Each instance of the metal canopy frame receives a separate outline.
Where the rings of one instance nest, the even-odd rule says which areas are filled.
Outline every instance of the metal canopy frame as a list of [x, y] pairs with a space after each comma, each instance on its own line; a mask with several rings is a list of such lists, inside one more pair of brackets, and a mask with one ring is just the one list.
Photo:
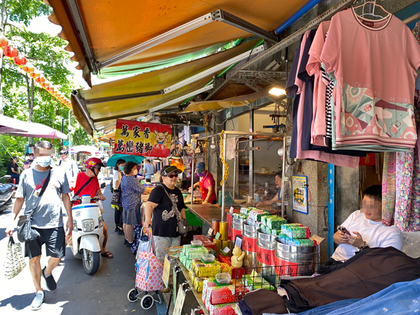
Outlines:
[[102, 61], [97, 61], [92, 51], [90, 44], [77, 2], [77, 0], [66, 0], [77, 31], [80, 35], [81, 43], [89, 63], [91, 72], [96, 74], [101, 70], [123, 60], [184, 34], [205, 25], [215, 21], [219, 21], [241, 29], [266, 40], [274, 43], [278, 43], [278, 36], [273, 32], [269, 32], [228, 12], [219, 9], [206, 14], [148, 40], [106, 59]]
[[234, 71], [230, 77], [223, 81], [209, 94], [205, 100], [209, 100], [216, 95], [225, 88], [229, 81], [239, 74], [239, 71], [246, 69], [254, 65], [256, 65], [263, 60], [284, 49], [300, 39], [303, 34], [308, 30], [312, 29], [322, 22], [341, 10], [344, 7], [352, 3], [355, 0], [342, 0], [334, 5], [329, 9], [308, 23], [307, 24], [284, 39], [267, 49], [262, 53], [247, 62]]
[[[283, 137], [287, 136], [285, 134], [275, 133], [252, 132], [230, 131], [224, 131], [223, 134], [223, 147], [226, 148], [227, 138], [229, 136], [234, 136], [239, 137], [237, 136], [246, 137], [258, 136], [279, 137]], [[221, 221], [224, 221], [225, 198], [225, 182], [223, 182], [222, 186], [222, 190]], [[226, 162], [226, 150], [224, 148], [223, 156], [223, 158]], [[284, 216], [284, 206], [282, 202], [282, 216]], [[225, 164], [223, 164], [222, 174], [223, 173], [224, 175], [225, 171]], [[283, 147], [285, 147], [286, 141], [283, 140]], [[249, 139], [250, 142], [254, 141], [254, 139]], [[282, 192], [284, 195], [283, 188], [283, 184], [282, 187]], [[283, 178], [284, 176], [284, 167], [283, 169]], [[218, 135], [220, 136], [220, 132]], [[285, 161], [285, 156], [284, 159]]]
[[80, 40], [83, 48], [84, 53], [86, 58], [91, 72], [96, 75], [98, 73], [98, 69], [96, 64], [96, 60], [93, 53], [89, 39], [86, 32], [77, 1], [78, 0], [66, 0], [71, 15], [75, 25], [76, 30], [79, 35]]

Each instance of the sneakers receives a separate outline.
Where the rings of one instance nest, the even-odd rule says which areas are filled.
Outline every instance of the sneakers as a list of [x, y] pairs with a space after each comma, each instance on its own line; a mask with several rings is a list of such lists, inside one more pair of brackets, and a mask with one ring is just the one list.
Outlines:
[[45, 296], [43, 291], [39, 291], [41, 292], [37, 292], [34, 299], [33, 300], [31, 304], [31, 310], [35, 311], [40, 309], [42, 305], [45, 300]]
[[46, 267], [44, 267], [44, 269], [42, 271], [42, 275], [46, 282], [47, 288], [51, 291], [55, 290], [57, 287], [56, 281], [55, 281], [53, 276], [52, 274], [48, 276], [45, 275], [45, 271]]

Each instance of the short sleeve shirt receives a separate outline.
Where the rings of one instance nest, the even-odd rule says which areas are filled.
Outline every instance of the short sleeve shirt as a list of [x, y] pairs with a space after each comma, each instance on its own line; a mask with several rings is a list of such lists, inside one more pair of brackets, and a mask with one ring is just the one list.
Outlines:
[[32, 226], [41, 229], [49, 229], [63, 226], [62, 213], [62, 194], [70, 193], [69, 185], [66, 176], [63, 172], [51, 169], [50, 181], [43, 195], [41, 198], [37, 196], [40, 192], [46, 180], [48, 173], [48, 171], [41, 172], [34, 169], [33, 167], [22, 172], [19, 185], [16, 194], [16, 198], [25, 198], [25, 207], [24, 214], [29, 215], [35, 207], [35, 210], [32, 216]]
[[[375, 222], [367, 219], [361, 210], [354, 211], [342, 224], [354, 237], [354, 232], [358, 232], [369, 247], [381, 247], [383, 248], [391, 246], [401, 251], [403, 244], [403, 239], [399, 230], [394, 226], [384, 226], [381, 221]], [[336, 249], [332, 256], [333, 259], [339, 261], [346, 261], [355, 255], [358, 250], [357, 248], [349, 244], [340, 244]]]
[[[84, 187], [78, 195], [80, 197], [84, 195], [88, 195], [92, 198], [96, 196], [97, 193], [100, 189], [99, 181], [98, 181], [97, 177], [93, 177], [89, 184]], [[80, 172], [77, 176], [76, 183], [74, 191], [74, 193], [77, 193], [80, 189], [80, 188], [91, 178], [84, 173], [85, 172]]]
[[[179, 233], [177, 232], [177, 228], [178, 224], [176, 215], [172, 208], [172, 203], [168, 196], [169, 195], [172, 200], [177, 206], [179, 212], [185, 208], [183, 197], [181, 192], [178, 188], [170, 189], [162, 184], [162, 186], [158, 186], [152, 190], [148, 200], [153, 203], [158, 204], [153, 212], [152, 227], [153, 235], [165, 237], [178, 237]], [[168, 194], [165, 193], [164, 188]]]
[[[206, 174], [202, 178], [201, 177], [199, 182], [200, 184], [200, 189], [203, 201], [205, 198], [206, 200], [208, 193], [210, 185], [211, 186], [215, 187], [215, 182], [214, 178], [210, 172], [208, 170]], [[210, 203], [211, 203], [216, 200], [216, 197], [215, 190], [213, 190], [212, 197], [211, 195], [208, 201]]]
[[120, 183], [121, 191], [121, 195], [122, 205], [125, 210], [129, 211], [134, 209], [141, 201], [141, 196], [145, 191], [145, 187], [139, 183], [139, 181], [133, 176], [123, 176], [121, 180], [121, 185]]

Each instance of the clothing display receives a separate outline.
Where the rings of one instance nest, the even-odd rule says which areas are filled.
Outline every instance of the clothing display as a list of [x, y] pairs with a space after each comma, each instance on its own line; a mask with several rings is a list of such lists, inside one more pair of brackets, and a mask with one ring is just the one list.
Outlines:
[[[303, 35], [292, 65], [286, 86], [286, 91], [289, 96], [294, 97], [292, 142], [290, 152], [290, 158], [307, 159], [326, 162], [340, 166], [358, 167], [358, 160], [355, 156], [363, 156], [364, 152], [407, 152], [417, 144], [417, 132], [413, 106], [415, 82], [420, 64], [420, 46], [408, 27], [391, 13], [379, 20], [371, 20], [358, 16], [352, 8], [336, 13], [330, 21], [322, 22], [316, 31], [308, 31]], [[389, 205], [383, 209], [387, 214], [387, 222], [391, 220], [392, 212]]]
[[382, 188], [382, 223], [387, 226], [392, 225], [394, 220], [395, 205], [396, 193], [396, 152], [385, 152], [384, 155], [383, 171]]

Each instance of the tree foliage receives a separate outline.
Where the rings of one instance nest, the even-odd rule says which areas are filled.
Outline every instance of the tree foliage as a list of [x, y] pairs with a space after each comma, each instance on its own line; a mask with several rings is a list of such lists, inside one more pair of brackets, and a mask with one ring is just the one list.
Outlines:
[[[57, 87], [59, 91], [69, 98], [71, 90], [75, 88], [73, 81], [73, 73], [66, 68], [66, 64], [70, 63], [70, 55], [64, 48], [68, 43], [57, 36], [52, 36], [46, 33], [35, 33], [28, 30], [31, 20], [37, 17], [50, 14], [52, 9], [40, 0], [1, 0], [0, 4], [1, 8], [1, 28], [4, 34], [18, 51], [23, 54], [34, 67], [42, 72], [44, 77]], [[15, 65], [13, 61], [5, 57], [3, 61], [3, 66], [1, 74], [1, 80], [3, 91], [3, 109], [4, 115], [27, 122], [33, 105], [33, 114], [32, 121], [40, 123], [61, 131], [63, 122], [64, 128], [64, 133], [68, 134], [68, 119], [69, 109], [50, 95], [47, 91], [34, 84], [33, 101], [31, 90], [32, 79]], [[11, 155], [18, 156], [20, 162], [23, 162], [24, 146], [28, 142], [28, 138], [20, 137], [0, 136], [0, 175], [5, 173]], [[85, 139], [92, 140], [72, 116], [71, 122], [72, 127], [75, 132], [72, 136], [74, 145], [85, 144]], [[60, 148], [60, 140], [55, 139], [53, 144], [57, 152]]]

